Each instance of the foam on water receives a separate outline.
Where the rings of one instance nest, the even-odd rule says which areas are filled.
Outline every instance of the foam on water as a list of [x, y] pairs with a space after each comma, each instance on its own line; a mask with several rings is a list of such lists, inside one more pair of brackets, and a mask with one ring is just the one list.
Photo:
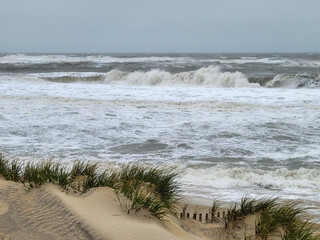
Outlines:
[[288, 74], [290, 75], [284, 74], [279, 74], [274, 77], [271, 82], [267, 82], [266, 86], [268, 87], [287, 88], [320, 88], [320, 75], [318, 74], [309, 74], [303, 73], [305, 74]]
[[181, 182], [184, 183], [183, 190], [187, 192], [186, 197], [191, 196], [197, 199], [203, 199], [207, 204], [211, 204], [213, 199], [218, 199], [227, 202], [240, 202], [241, 198], [246, 195], [257, 198], [266, 197], [278, 197], [281, 199], [299, 201], [313, 217], [312, 221], [320, 223], [320, 206], [319, 195], [320, 169], [311, 169], [301, 168], [293, 170], [289, 170], [285, 168], [280, 168], [273, 170], [265, 170], [249, 167], [243, 167], [231, 168], [228, 166], [221, 165], [202, 167], [196, 165], [184, 168], [184, 173]]
[[197, 62], [204, 63], [240, 64], [252, 64], [259, 63], [275, 65], [277, 64], [286, 67], [310, 67], [312, 68], [320, 66], [320, 60], [293, 59], [286, 57], [275, 56], [265, 57], [254, 57], [250, 56], [240, 57], [233, 59], [228, 59], [223, 56], [219, 56], [219, 58], [203, 58], [199, 57], [195, 59], [191, 57], [187, 56], [137, 56], [93, 55], [37, 55], [15, 54], [11, 54], [0, 57], [0, 64], [38, 64], [61, 63], [74, 63], [89, 62], [98, 64], [119, 63], [133, 63], [156, 62], [164, 62], [184, 64], [188, 64]]
[[155, 69], [147, 72], [142, 72], [138, 71], [131, 73], [114, 70], [110, 71], [106, 76], [104, 82], [109, 83], [120, 83], [134, 85], [188, 85], [216, 87], [258, 87], [260, 84], [255, 84], [249, 83], [245, 75], [240, 72], [230, 73], [232, 72], [221, 72], [218, 67], [211, 66], [206, 68], [200, 68], [199, 70], [174, 74], [167, 72]]
[[265, 80], [262, 78], [260, 83], [254, 82], [249, 82], [248, 78], [241, 72], [222, 72], [219, 67], [210, 66], [206, 68], [201, 68], [195, 71], [183, 72], [174, 74], [157, 69], [152, 70], [145, 72], [140, 71], [128, 72], [116, 70], [112, 70], [108, 73], [94, 72], [56, 72], [46, 73], [20, 74], [0, 75], [0, 81], [30, 81], [39, 82], [44, 81], [68, 83], [80, 82], [95, 83], [100, 83], [116, 85], [149, 86], [170, 86], [174, 87], [179, 86], [223, 88], [248, 88], [266, 87], [269, 88], [320, 88], [320, 79], [319, 74], [278, 74], [272, 79]]
[[77, 63], [81, 62], [104, 63], [111, 63], [116, 62], [120, 63], [133, 62], [151, 62], [158, 61], [156, 62], [169, 61], [174, 61], [181, 60], [185, 59], [181, 57], [158, 57], [152, 56], [148, 57], [144, 56], [138, 57], [121, 57], [98, 55], [83, 56], [75, 55], [76, 56], [68, 55], [33, 55], [17, 54], [12, 55], [7, 55], [0, 58], [0, 63], [5, 64], [37, 64], [60, 63]]
[[[320, 216], [320, 134], [320, 104], [319, 71], [311, 65], [319, 61], [319, 56], [271, 56], [259, 55], [213, 56], [209, 55], [185, 56], [119, 56], [43, 55], [39, 56], [23, 55], [0, 56], [0, 151], [9, 156], [35, 160], [53, 157], [61, 158], [68, 161], [80, 158], [118, 163], [137, 161], [153, 165], [173, 165], [184, 170], [181, 180], [185, 195], [201, 198], [217, 198], [230, 201], [237, 201], [245, 194], [256, 196], [272, 195], [302, 201], [304, 205], [313, 207], [314, 214]], [[256, 78], [261, 86], [248, 80]], [[293, 68], [289, 64], [303, 64]], [[306, 68], [301, 66], [306, 63], [311, 64]], [[100, 63], [107, 64], [106, 68], [101, 67]], [[108, 61], [117, 63], [109, 65]]]
[[40, 80], [56, 82], [101, 82], [107, 84], [136, 85], [136, 86], [140, 85], [153, 86], [158, 85], [175, 86], [179, 85], [192, 86], [219, 87], [259, 87], [260, 85], [256, 83], [249, 83], [248, 80], [244, 74], [240, 72], [222, 72], [219, 67], [210, 66], [206, 68], [200, 68], [199, 70], [174, 74], [164, 71], [156, 69], [145, 72], [140, 71], [130, 72], [126, 72], [117, 70], [113, 70], [107, 73], [83, 72], [64, 72], [42, 73], [23, 75], [9, 75], [0, 76], [0, 81], [13, 81], [22, 79], [26, 81], [42, 81]]
[[280, 194], [291, 194], [298, 199], [298, 194], [310, 194], [309, 199], [318, 200], [318, 195], [313, 195], [319, 192], [320, 173], [320, 169], [311, 169], [301, 168], [293, 170], [289, 170], [285, 168], [280, 168], [273, 170], [265, 170], [247, 167], [243, 167], [231, 168], [227, 166], [220, 165], [203, 168], [195, 166], [193, 167], [188, 167], [183, 177], [183, 181], [187, 184], [198, 186], [204, 186], [211, 187], [214, 189], [224, 189], [237, 187], [242, 188], [242, 195], [247, 189], [259, 187], [269, 189], [269, 193], [272, 191], [281, 189], [282, 193]]

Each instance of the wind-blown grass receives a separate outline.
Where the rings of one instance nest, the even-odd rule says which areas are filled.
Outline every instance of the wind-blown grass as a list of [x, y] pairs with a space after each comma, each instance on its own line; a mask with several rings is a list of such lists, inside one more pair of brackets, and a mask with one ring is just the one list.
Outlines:
[[264, 197], [266, 198], [257, 199], [251, 198], [247, 196], [243, 196], [240, 203], [240, 207], [239, 211], [240, 213], [239, 215], [243, 217], [244, 217], [250, 214], [254, 214], [259, 212], [269, 207], [275, 206], [277, 198], [272, 198]]
[[69, 174], [65, 165], [63, 165], [59, 162], [55, 162], [52, 160], [41, 162], [36, 164], [32, 162], [28, 162], [25, 166], [21, 178], [24, 185], [30, 188], [39, 187], [46, 182], [50, 182], [54, 184], [60, 185], [62, 187], [66, 187], [69, 182]]
[[143, 208], [148, 208], [151, 213], [160, 218], [167, 214], [167, 210], [173, 210], [173, 205], [179, 200], [179, 185], [176, 179], [178, 173], [174, 171], [170, 168], [148, 167], [137, 164], [130, 164], [123, 167], [113, 176], [115, 184], [112, 186], [116, 189], [117, 193], [121, 193], [126, 197], [132, 201], [131, 207], [128, 208], [127, 212], [133, 210], [137, 211]]
[[304, 209], [300, 208], [296, 203], [290, 203], [282, 204], [276, 203], [262, 210], [256, 222], [256, 234], [260, 239], [265, 240], [271, 235], [276, 235], [280, 236], [284, 240], [319, 240], [320, 236], [315, 234], [316, 228], [309, 221], [304, 219], [304, 214], [303, 216]]
[[0, 155], [0, 175], [10, 181], [21, 182], [30, 189], [39, 187], [45, 183], [52, 183], [60, 186], [66, 189], [72, 189], [84, 193], [90, 188], [102, 186], [110, 186], [114, 185], [115, 177], [115, 173], [110, 173], [107, 169], [103, 171], [99, 171], [99, 165], [95, 163], [80, 161], [75, 161], [71, 167], [58, 161], [50, 160], [34, 163], [36, 162], [28, 162], [24, 164], [16, 160], [10, 161], [1, 154]]
[[178, 181], [177, 183], [176, 178], [179, 173], [170, 168], [165, 168], [153, 167], [151, 168], [143, 166], [139, 164], [130, 164], [124, 166], [118, 173], [118, 182], [126, 184], [126, 183], [130, 183], [134, 189], [142, 184], [140, 183], [146, 183], [149, 188], [154, 188], [152, 190], [156, 193], [166, 206], [169, 207], [173, 204], [177, 202], [178, 198], [179, 188]]
[[19, 181], [21, 178], [22, 164], [21, 164], [16, 160], [10, 161], [3, 156], [5, 155], [0, 154], [0, 175], [1, 175], [6, 179], [10, 181]]
[[211, 221], [217, 220], [216, 219], [216, 217], [215, 216], [217, 212], [221, 205], [221, 202], [219, 200], [215, 199], [216, 200], [213, 200], [212, 206], [209, 210], [209, 212], [211, 215]]
[[[267, 240], [271, 236], [276, 236], [284, 240], [320, 240], [320, 236], [315, 234], [317, 229], [309, 221], [304, 219], [304, 210], [295, 203], [279, 203], [277, 198], [266, 198], [256, 199], [245, 196], [241, 200], [239, 206], [236, 204], [232, 205], [228, 210], [223, 222], [225, 230], [229, 230], [237, 225], [238, 221], [243, 219], [250, 214], [258, 214], [255, 225], [255, 239]], [[254, 237], [252, 235], [245, 237], [250, 239]]]
[[224, 220], [224, 226], [227, 230], [230, 226], [235, 227], [238, 221], [238, 220], [243, 219], [247, 216], [251, 214], [255, 214], [265, 210], [266, 209], [270, 208], [276, 205], [276, 202], [277, 198], [265, 198], [257, 199], [251, 198], [247, 196], [244, 196], [241, 200], [239, 205], [235, 203], [228, 209], [226, 215], [223, 220]]
[[83, 193], [90, 189], [95, 187], [106, 186], [114, 188], [119, 197], [122, 195], [129, 200], [130, 204], [126, 211], [129, 212], [133, 210], [138, 211], [143, 208], [147, 208], [154, 215], [160, 218], [166, 215], [169, 211], [173, 211], [173, 206], [179, 199], [179, 185], [176, 179], [178, 173], [170, 168], [148, 167], [137, 164], [128, 164], [117, 170], [111, 171], [107, 169], [102, 170], [98, 163], [79, 161], [75, 161], [72, 166], [65, 165], [58, 161], [51, 160], [40, 162], [29, 162], [23, 164], [16, 160], [10, 161], [0, 154], [0, 175], [6, 179], [11, 181], [22, 182], [28, 189], [41, 187], [45, 183], [51, 183], [59, 185], [65, 189]]

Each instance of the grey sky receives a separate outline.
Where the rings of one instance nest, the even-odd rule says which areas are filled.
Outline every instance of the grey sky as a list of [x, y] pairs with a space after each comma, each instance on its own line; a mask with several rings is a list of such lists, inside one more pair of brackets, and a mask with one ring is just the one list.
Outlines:
[[0, 52], [320, 52], [320, 0], [315, 0], [152, 0], [0, 0]]

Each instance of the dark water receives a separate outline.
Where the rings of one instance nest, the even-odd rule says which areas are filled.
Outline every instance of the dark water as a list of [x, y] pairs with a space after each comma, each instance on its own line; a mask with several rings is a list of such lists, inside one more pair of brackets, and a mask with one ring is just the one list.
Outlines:
[[[140, 71], [147, 72], [154, 69], [171, 73], [170, 74], [194, 71], [211, 66], [219, 67], [222, 71], [239, 72], [244, 73], [250, 83], [258, 83], [262, 86], [275, 87], [284, 87], [297, 88], [306, 87], [310, 88], [319, 87], [320, 83], [319, 71], [320, 63], [320, 54], [107, 54], [103, 55], [81, 54], [54, 55], [46, 54], [40, 55], [34, 54], [22, 55], [14, 55], [2, 54], [0, 57], [0, 73], [5, 74], [51, 73], [62, 72], [91, 72], [104, 74], [114, 70], [125, 72], [131, 72]], [[91, 80], [101, 80], [99, 77]], [[295, 84], [288, 84], [293, 81]], [[275, 81], [270, 84], [273, 79]]]

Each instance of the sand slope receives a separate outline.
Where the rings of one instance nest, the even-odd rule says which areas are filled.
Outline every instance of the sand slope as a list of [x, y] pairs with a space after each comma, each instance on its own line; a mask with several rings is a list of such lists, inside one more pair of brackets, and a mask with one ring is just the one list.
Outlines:
[[189, 231], [174, 217], [170, 217], [167, 221], [163, 222], [155, 218], [145, 211], [129, 214], [125, 213], [120, 206], [115, 194], [111, 188], [99, 188], [91, 190], [87, 193], [79, 196], [71, 193], [67, 194], [63, 192], [56, 186], [48, 184], [38, 189], [33, 189], [27, 192], [25, 187], [21, 184], [7, 181], [0, 181], [0, 239], [18, 239], [29, 240], [44, 239], [48, 240], [55, 239], [108, 239], [112, 240], [121, 239], [139, 239], [158, 240], [199, 239], [200, 237]]
[[4, 181], [0, 181], [0, 239], [23, 239], [27, 240], [40, 239], [52, 240], [59, 239], [99, 239], [94, 232], [90, 230], [90, 227], [85, 225], [74, 216], [58, 197], [50, 193], [44, 188], [37, 189], [34, 191], [26, 192], [26, 188], [22, 184]]

